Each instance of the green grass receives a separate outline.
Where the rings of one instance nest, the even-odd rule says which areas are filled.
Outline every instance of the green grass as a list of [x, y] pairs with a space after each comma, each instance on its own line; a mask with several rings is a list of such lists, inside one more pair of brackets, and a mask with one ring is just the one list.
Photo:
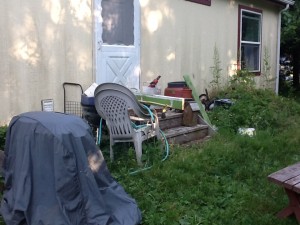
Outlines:
[[171, 157], [163, 163], [155, 165], [151, 170], [134, 175], [129, 175], [125, 170], [116, 172], [112, 165], [110, 169], [112, 173], [123, 186], [127, 192], [136, 199], [143, 213], [143, 224], [224, 224], [297, 224], [293, 218], [278, 220], [274, 215], [287, 204], [287, 199], [283, 190], [267, 181], [267, 175], [292, 163], [299, 161], [300, 155], [296, 146], [300, 144], [297, 139], [282, 141], [282, 139], [263, 131], [252, 138], [232, 135], [226, 136], [218, 135], [201, 146], [197, 145], [186, 147], [173, 147]]
[[[204, 224], [228, 225], [232, 224], [245, 225], [257, 224], [264, 225], [281, 225], [298, 224], [293, 216], [282, 220], [276, 218], [276, 213], [287, 205], [288, 201], [283, 189], [272, 183], [268, 182], [267, 178], [269, 174], [300, 160], [300, 105], [294, 101], [275, 96], [267, 91], [253, 91], [249, 92], [232, 91], [230, 98], [235, 97], [236, 102], [234, 106], [229, 109], [218, 109], [210, 113], [212, 120], [219, 129], [219, 133], [207, 142], [188, 146], [171, 146], [171, 153], [169, 159], [163, 163], [156, 161], [151, 169], [131, 176], [128, 171], [134, 164], [134, 154], [130, 162], [121, 157], [109, 166], [111, 172], [131, 196], [135, 198], [143, 214], [143, 225], [154, 225], [163, 224], [167, 225]], [[256, 133], [255, 137], [241, 136], [235, 132], [239, 126], [246, 127], [256, 127]]]

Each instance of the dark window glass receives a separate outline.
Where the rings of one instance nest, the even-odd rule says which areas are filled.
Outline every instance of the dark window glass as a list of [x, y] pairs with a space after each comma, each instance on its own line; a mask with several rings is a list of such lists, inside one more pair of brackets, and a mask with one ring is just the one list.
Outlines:
[[260, 42], [260, 18], [261, 16], [257, 14], [252, 14], [248, 12], [243, 12], [242, 21], [242, 41]]
[[134, 45], [134, 9], [133, 0], [102, 0], [102, 16], [103, 22], [102, 26], [103, 30], [102, 37], [103, 43], [109, 44], [114, 45], [112, 44], [125, 45]]
[[261, 20], [263, 14], [248, 10], [241, 10], [241, 14], [240, 32], [241, 30], [240, 37], [240, 63], [242, 69], [246, 69], [252, 72], [260, 72], [261, 50], [260, 52], [261, 46]]

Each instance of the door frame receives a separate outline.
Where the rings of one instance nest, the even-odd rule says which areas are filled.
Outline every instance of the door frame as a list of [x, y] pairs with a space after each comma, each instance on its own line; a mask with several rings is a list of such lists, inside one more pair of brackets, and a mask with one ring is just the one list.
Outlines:
[[[102, 21], [101, 14], [101, 9], [102, 11], [101, 2], [103, 0], [93, 0], [92, 4], [93, 12], [93, 67], [93, 81], [96, 82], [97, 76], [97, 75], [101, 70], [100, 65], [101, 67], [100, 58], [100, 49], [102, 44], [102, 40], [101, 36], [102, 32], [101, 19]], [[133, 0], [134, 4], [134, 46], [136, 49], [136, 55], [138, 62], [138, 71], [135, 71], [135, 73], [139, 73], [139, 89], [141, 85], [141, 83], [140, 85], [141, 77], [141, 72], [140, 65], [141, 61], [140, 57], [141, 35], [141, 27], [140, 29], [141, 23], [141, 8], [139, 0]]]

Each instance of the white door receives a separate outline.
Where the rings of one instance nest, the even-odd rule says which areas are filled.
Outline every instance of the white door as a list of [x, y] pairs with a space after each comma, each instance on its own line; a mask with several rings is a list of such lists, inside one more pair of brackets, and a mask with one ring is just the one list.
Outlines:
[[95, 43], [96, 53], [95, 55], [96, 83], [100, 84], [107, 82], [119, 83], [129, 88], [139, 89], [140, 79], [140, 9], [139, 0], [95, 0]]

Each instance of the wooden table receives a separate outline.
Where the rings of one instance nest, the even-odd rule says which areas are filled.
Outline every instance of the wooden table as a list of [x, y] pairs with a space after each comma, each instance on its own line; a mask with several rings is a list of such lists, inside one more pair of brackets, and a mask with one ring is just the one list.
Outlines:
[[289, 216], [293, 214], [296, 216], [298, 222], [300, 223], [300, 163], [296, 163], [296, 164], [289, 166], [271, 174], [268, 176], [268, 180], [278, 185], [283, 187], [288, 197], [289, 201], [289, 205], [278, 213], [277, 216], [280, 218], [284, 218]]

